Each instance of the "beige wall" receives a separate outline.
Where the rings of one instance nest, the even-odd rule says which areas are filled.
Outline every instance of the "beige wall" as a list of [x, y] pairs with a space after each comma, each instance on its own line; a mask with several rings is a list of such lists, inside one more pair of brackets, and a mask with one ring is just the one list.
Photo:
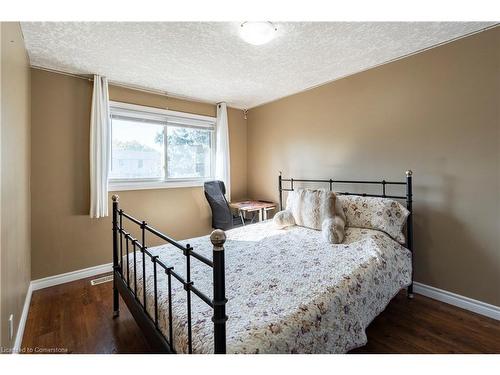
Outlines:
[[381, 177], [403, 180], [406, 168], [414, 170], [415, 276], [417, 281], [500, 306], [500, 146], [500, 27], [292, 96], [250, 110], [248, 116], [248, 191], [250, 196], [277, 200], [277, 172], [283, 169], [285, 176], [298, 178], [327, 177], [368, 179]]
[[[111, 222], [109, 218], [91, 220], [88, 216], [89, 204], [89, 122], [92, 85], [90, 81], [44, 71], [32, 68], [32, 138], [36, 140], [32, 144], [32, 280], [111, 262]], [[118, 192], [122, 207], [136, 216], [145, 219], [152, 225], [177, 239], [183, 239], [210, 233], [211, 227], [211, 213], [204, 196], [202, 187], [128, 191]], [[246, 123], [241, 110], [228, 109], [231, 145], [232, 173], [232, 193], [235, 198], [246, 196]], [[130, 103], [206, 115], [215, 116], [216, 110], [214, 105], [181, 100], [119, 87], [110, 87], [110, 99]]]
[[14, 339], [16, 333], [30, 279], [30, 138], [30, 79], [29, 64], [26, 53], [19, 23], [1, 23], [1, 190], [1, 246], [1, 277], [0, 299], [1, 309], [1, 347], [12, 347], [15, 341], [8, 338], [8, 319], [10, 314], [14, 314]]

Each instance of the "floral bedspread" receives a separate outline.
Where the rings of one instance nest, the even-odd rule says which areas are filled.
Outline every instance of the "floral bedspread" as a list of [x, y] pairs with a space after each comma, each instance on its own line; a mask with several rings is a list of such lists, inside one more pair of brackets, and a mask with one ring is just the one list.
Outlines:
[[[399, 291], [411, 282], [411, 253], [383, 232], [367, 229], [347, 228], [344, 243], [336, 245], [325, 243], [319, 231], [296, 226], [285, 229], [275, 229], [272, 222], [268, 221], [228, 231], [225, 245], [227, 312], [227, 353], [343, 353], [365, 344], [367, 340], [365, 329]], [[194, 353], [213, 353], [213, 336], [212, 309], [192, 293], [192, 332]], [[179, 282], [172, 277], [174, 350], [178, 353], [187, 353], [187, 320], [186, 293]], [[175, 271], [185, 277], [185, 259], [181, 251], [169, 245], [148, 249], [167, 265], [175, 267]], [[169, 338], [168, 317], [167, 278], [162, 268], [158, 267], [159, 328]], [[191, 276], [195, 286], [212, 298], [212, 269], [192, 257]], [[150, 315], [154, 316], [153, 264], [146, 256], [147, 308]], [[212, 259], [212, 245], [207, 235], [182, 242], [191, 244], [196, 252]], [[139, 300], [143, 300], [142, 256], [138, 251], [136, 255], [137, 293]], [[132, 290], [134, 281], [133, 255], [129, 254], [129, 277]], [[124, 260], [124, 276], [126, 273], [126, 260]]]

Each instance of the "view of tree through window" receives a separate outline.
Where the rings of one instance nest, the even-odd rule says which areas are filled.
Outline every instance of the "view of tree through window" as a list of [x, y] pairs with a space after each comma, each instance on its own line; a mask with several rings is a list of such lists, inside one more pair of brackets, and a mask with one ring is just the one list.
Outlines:
[[211, 131], [204, 129], [198, 129], [169, 126], [167, 130], [167, 177], [172, 178], [209, 177], [211, 173]]
[[211, 176], [212, 170], [212, 129], [198, 128], [169, 125], [164, 125], [160, 123], [137, 121], [132, 118], [112, 117], [112, 159], [110, 175], [110, 179], [114, 180], [153, 179], [159, 180], [170, 179], [182, 179], [207, 178]]

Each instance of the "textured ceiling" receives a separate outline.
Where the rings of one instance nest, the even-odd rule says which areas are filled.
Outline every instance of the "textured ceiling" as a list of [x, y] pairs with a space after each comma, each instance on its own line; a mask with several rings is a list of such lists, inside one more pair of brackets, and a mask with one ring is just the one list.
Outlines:
[[493, 24], [484, 22], [456, 23], [445, 22], [403, 23], [342, 22], [332, 23], [275, 23], [278, 28], [278, 36], [267, 45], [255, 46], [246, 43], [238, 37], [239, 23], [216, 23], [174, 22], [152, 23], [104, 22], [30, 23], [26, 22], [21, 24], [32, 65], [79, 74], [101, 74], [116, 82], [164, 91], [170, 94], [211, 102], [226, 101], [229, 105], [241, 108], [250, 108], [380, 64], [484, 28]]

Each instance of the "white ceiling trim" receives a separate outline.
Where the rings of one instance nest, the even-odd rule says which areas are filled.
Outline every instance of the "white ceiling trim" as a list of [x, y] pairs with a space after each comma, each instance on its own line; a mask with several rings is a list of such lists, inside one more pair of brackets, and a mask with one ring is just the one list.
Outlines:
[[[200, 103], [214, 105], [214, 107], [218, 103], [209, 101], [204, 101], [203, 99], [191, 97], [187, 97], [167, 92], [162, 90], [135, 85], [132, 85], [121, 82], [112, 81], [108, 81], [109, 85], [143, 92], [153, 94], [164, 96], [170, 98]], [[77, 74], [66, 71], [58, 70], [30, 64], [30, 67], [34, 69], [60, 74], [90, 81], [93, 81], [93, 76], [90, 74]], [[238, 109], [244, 109], [246, 108], [241, 108], [231, 107]]]

